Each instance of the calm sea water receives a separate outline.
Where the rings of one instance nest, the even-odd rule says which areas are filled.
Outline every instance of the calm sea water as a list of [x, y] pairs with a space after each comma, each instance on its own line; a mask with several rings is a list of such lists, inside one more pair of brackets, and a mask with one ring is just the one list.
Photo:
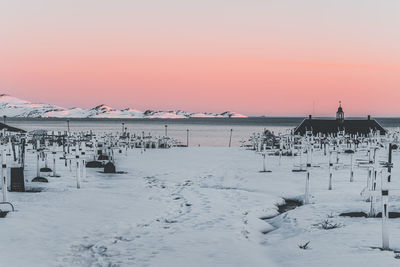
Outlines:
[[[208, 119], [206, 118], [181, 119], [70, 119], [70, 131], [91, 131], [101, 133], [122, 131], [122, 123], [124, 123], [129, 132], [140, 134], [143, 132], [155, 135], [165, 135], [165, 125], [167, 125], [167, 134], [172, 137], [186, 144], [187, 140], [187, 130], [189, 130], [189, 146], [229, 146], [230, 131], [232, 128], [232, 146], [239, 146], [241, 140], [247, 140], [252, 133], [261, 131], [267, 129], [276, 133], [285, 133], [300, 124], [304, 118], [296, 117], [259, 117], [255, 118]], [[67, 125], [66, 119], [9, 119], [6, 123], [29, 131], [39, 129], [44, 129], [50, 131], [67, 131]], [[378, 121], [384, 127], [391, 129], [396, 127], [400, 127], [400, 118], [379, 118]]]

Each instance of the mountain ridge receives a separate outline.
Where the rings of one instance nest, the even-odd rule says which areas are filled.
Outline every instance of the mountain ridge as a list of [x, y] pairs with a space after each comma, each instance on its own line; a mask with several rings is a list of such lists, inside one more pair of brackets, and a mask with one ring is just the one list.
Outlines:
[[5, 94], [0, 94], [0, 115], [3, 116], [21, 118], [151, 118], [175, 119], [188, 118], [247, 118], [248, 116], [228, 111], [221, 113], [199, 112], [188, 112], [180, 110], [160, 111], [162, 110], [145, 110], [144, 112], [130, 108], [118, 109], [113, 108], [105, 104], [98, 105], [90, 109], [86, 109], [77, 107], [70, 108], [66, 108], [51, 104], [35, 103]]

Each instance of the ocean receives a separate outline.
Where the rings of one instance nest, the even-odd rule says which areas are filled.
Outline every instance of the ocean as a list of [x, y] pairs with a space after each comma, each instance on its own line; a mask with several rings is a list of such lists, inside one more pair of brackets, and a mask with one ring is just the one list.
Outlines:
[[[232, 146], [239, 146], [241, 142], [247, 140], [253, 133], [257, 133], [267, 129], [277, 134], [281, 133], [285, 133], [293, 129], [300, 124], [304, 117], [251, 117], [247, 118], [201, 118], [179, 119], [70, 119], [70, 131], [92, 131], [96, 133], [122, 132], [122, 122], [129, 132], [139, 134], [144, 133], [154, 135], [164, 135], [167, 127], [167, 135], [178, 140], [184, 144], [187, 142], [187, 130], [189, 130], [189, 146], [206, 146], [223, 147], [229, 145], [230, 133], [232, 128]], [[38, 118], [8, 118], [7, 124], [29, 131], [40, 129], [51, 131], [67, 131], [67, 119], [49, 118], [50, 119]], [[400, 126], [400, 118], [377, 118], [377, 121], [384, 127], [390, 130]]]

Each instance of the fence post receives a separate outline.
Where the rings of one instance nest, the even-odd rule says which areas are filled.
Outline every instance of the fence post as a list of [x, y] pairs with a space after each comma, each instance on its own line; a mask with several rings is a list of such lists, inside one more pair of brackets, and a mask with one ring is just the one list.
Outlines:
[[6, 156], [6, 149], [4, 148], [2, 152], [2, 184], [3, 202], [8, 202], [8, 198], [7, 183], [7, 173]]
[[232, 135], [233, 129], [230, 129], [230, 134], [229, 143], [229, 147], [231, 147]]
[[333, 163], [332, 165], [331, 159], [332, 151], [329, 151], [329, 183], [328, 190], [332, 190], [332, 178], [333, 174], [332, 173], [332, 169]]
[[350, 161], [351, 166], [350, 177], [350, 182], [353, 182], [354, 181], [354, 177], [353, 164], [353, 152], [351, 155], [351, 163]]
[[388, 199], [389, 191], [387, 186], [387, 182], [385, 180], [383, 176], [382, 178], [382, 189], [381, 193], [382, 197], [382, 249], [384, 250], [388, 250], [389, 248], [389, 242], [388, 223], [389, 210], [388, 203]]

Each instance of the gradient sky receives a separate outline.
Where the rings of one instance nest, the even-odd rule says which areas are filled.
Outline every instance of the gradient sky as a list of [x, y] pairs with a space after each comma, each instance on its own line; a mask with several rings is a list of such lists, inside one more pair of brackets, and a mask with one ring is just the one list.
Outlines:
[[222, 112], [228, 110], [251, 115], [334, 115], [338, 101], [342, 101], [346, 115], [366, 115], [383, 116], [400, 115], [400, 0], [335, 0], [329, 1], [311, 0], [127, 0], [0, 0], [0, 92], [36, 102], [51, 103], [66, 107], [78, 106], [87, 108], [103, 103], [118, 108], [130, 107], [141, 110], [150, 109]]

